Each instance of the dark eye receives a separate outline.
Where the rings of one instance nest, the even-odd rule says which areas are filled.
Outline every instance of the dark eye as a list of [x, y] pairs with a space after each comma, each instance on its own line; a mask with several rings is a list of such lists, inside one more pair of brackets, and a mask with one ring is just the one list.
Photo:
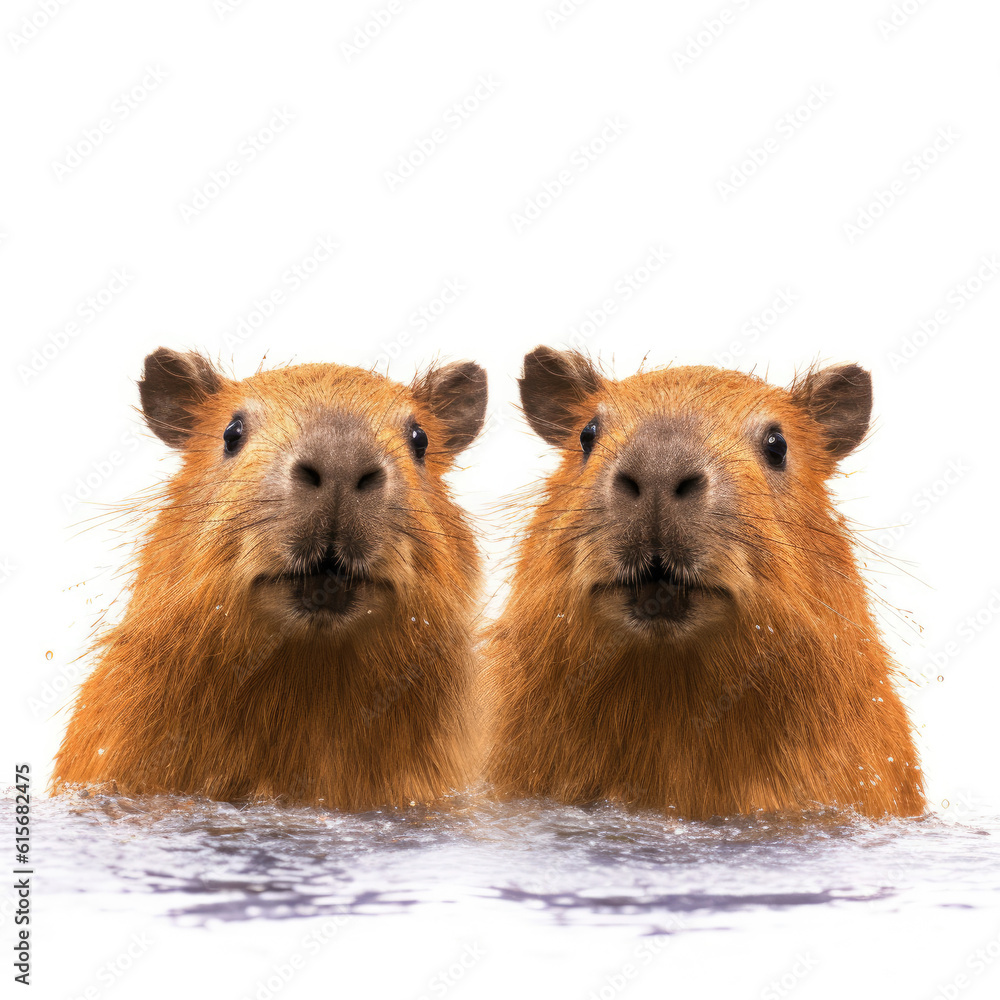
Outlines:
[[580, 441], [584, 453], [588, 454], [592, 451], [597, 434], [598, 426], [596, 421], [592, 421], [583, 429], [580, 435]]
[[424, 458], [428, 444], [428, 438], [426, 433], [419, 425], [413, 424], [410, 431], [411, 444], [416, 458], [420, 460]]
[[764, 455], [769, 465], [775, 468], [784, 468], [787, 450], [787, 443], [780, 431], [772, 430], [766, 434], [763, 444]]
[[224, 449], [226, 454], [233, 454], [240, 446], [242, 442], [244, 433], [244, 426], [242, 418], [236, 416], [223, 431]]

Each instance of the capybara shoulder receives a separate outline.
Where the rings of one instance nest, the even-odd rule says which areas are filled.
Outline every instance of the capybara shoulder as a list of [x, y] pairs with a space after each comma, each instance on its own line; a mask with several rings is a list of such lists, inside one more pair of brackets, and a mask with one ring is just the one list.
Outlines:
[[523, 409], [533, 429], [562, 453], [559, 466], [541, 487], [539, 502], [517, 553], [508, 601], [489, 635], [487, 652], [491, 730], [486, 772], [500, 796], [543, 795], [574, 803], [607, 798], [693, 817], [847, 806], [872, 816], [919, 814], [924, 806], [920, 771], [907, 715], [894, 687], [894, 667], [875, 623], [845, 521], [834, 507], [826, 481], [868, 431], [872, 400], [870, 376], [855, 364], [810, 371], [786, 391], [751, 375], [708, 367], [672, 367], [613, 381], [579, 353], [540, 348], [527, 355], [520, 384]]
[[139, 389], [145, 420], [159, 438], [182, 453], [181, 469], [164, 485], [151, 528], [141, 544], [124, 618], [98, 640], [96, 667], [81, 689], [53, 771], [54, 788], [92, 783], [130, 794], [169, 792], [199, 794], [223, 800], [277, 798], [354, 810], [431, 801], [464, 784], [475, 774], [473, 622], [480, 572], [477, 548], [467, 519], [451, 497], [444, 475], [482, 426], [487, 396], [485, 372], [470, 361], [433, 367], [406, 386], [370, 371], [333, 364], [309, 364], [263, 371], [241, 382], [225, 377], [204, 356], [161, 349], [148, 356]]

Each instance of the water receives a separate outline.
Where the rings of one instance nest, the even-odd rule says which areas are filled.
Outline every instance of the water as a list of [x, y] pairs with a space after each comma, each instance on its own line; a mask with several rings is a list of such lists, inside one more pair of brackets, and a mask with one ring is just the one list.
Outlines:
[[152, 909], [190, 923], [410, 912], [461, 905], [468, 898], [522, 911], [530, 920], [624, 924], [648, 933], [716, 922], [739, 923], [740, 916], [761, 908], [864, 904], [895, 908], [915, 900], [922, 906], [1000, 906], [1000, 824], [996, 819], [970, 824], [949, 824], [937, 818], [879, 823], [831, 816], [802, 820], [749, 819], [702, 823], [672, 822], [650, 813], [631, 814], [613, 806], [577, 808], [535, 803], [493, 804], [457, 803], [451, 812], [378, 812], [354, 816], [300, 808], [245, 806], [171, 797], [136, 799], [48, 800], [36, 807], [36, 852], [44, 858], [49, 892], [153, 897]]
[[[962, 966], [968, 949], [997, 925], [1000, 912], [1000, 818], [989, 813], [880, 823], [832, 814], [787, 820], [763, 817], [692, 823], [608, 806], [577, 808], [536, 802], [499, 805], [476, 799], [455, 800], [446, 811], [375, 812], [360, 816], [264, 805], [243, 806], [167, 796], [141, 800], [69, 797], [37, 801], [33, 807], [33, 860], [44, 877], [44, 904], [75, 927], [100, 915], [123, 930], [139, 917], [161, 937], [188, 930], [195, 940], [283, 942], [231, 995], [250, 997], [309, 927], [351, 927], [357, 953], [386, 948], [382, 927], [394, 939], [418, 939], [429, 927], [450, 928], [453, 940], [402, 995], [427, 995], [436, 960], [445, 968], [464, 931], [473, 928], [482, 939], [501, 943], [516, 928], [520, 958], [533, 962], [569, 954], [583, 942], [595, 968], [564, 995], [585, 997], [613, 985], [635, 942], [696, 940], [695, 949], [745, 955], [751, 966], [759, 941], [788, 940], [772, 963], [779, 973], [795, 957], [794, 935], [806, 929], [827, 941], [859, 930], [893, 940], [894, 927], [912, 947], [920, 928], [933, 928], [938, 949], [955, 939], [955, 961], [942, 957], [944, 971]], [[973, 985], [994, 989], [991, 967]], [[451, 984], [456, 996], [485, 996], [485, 981], [467, 995]], [[667, 969], [667, 959], [652, 956], [649, 967]], [[630, 996], [646, 995], [629, 983]], [[800, 986], [821, 982], [815, 975]]]

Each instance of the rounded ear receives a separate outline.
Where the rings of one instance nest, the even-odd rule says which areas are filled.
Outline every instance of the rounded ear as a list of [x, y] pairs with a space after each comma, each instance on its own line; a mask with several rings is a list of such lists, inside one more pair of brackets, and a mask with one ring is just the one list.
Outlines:
[[150, 429], [171, 447], [180, 448], [184, 446], [192, 430], [197, 409], [202, 402], [221, 388], [222, 380], [207, 358], [195, 352], [182, 353], [161, 347], [145, 358], [143, 377], [138, 384], [143, 414]]
[[805, 377], [794, 384], [791, 389], [793, 400], [807, 411], [812, 418], [820, 424], [827, 438], [826, 449], [837, 461], [854, 450], [864, 437], [869, 427], [872, 407], [872, 386], [870, 373], [854, 363], [810, 371]]
[[431, 368], [414, 380], [411, 389], [416, 399], [428, 407], [445, 424], [447, 435], [443, 448], [456, 455], [469, 446], [481, 430], [484, 420], [488, 397], [487, 374], [483, 368], [471, 361], [459, 361]]
[[567, 434], [578, 432], [579, 408], [586, 398], [601, 389], [603, 380], [586, 356], [576, 351], [561, 351], [541, 345], [525, 356], [523, 371], [519, 384], [522, 407], [532, 429], [548, 443], [557, 446], [563, 445]]

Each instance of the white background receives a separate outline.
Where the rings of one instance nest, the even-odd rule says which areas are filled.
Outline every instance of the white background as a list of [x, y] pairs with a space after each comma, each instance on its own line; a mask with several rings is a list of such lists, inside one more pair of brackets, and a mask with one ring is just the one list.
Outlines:
[[[156, 6], [107, 0], [31, 6], [14, 0], [0, 14], [0, 85], [4, 106], [0, 248], [5, 474], [0, 555], [6, 653], [1, 760], [30, 760], [40, 786], [66, 720], [55, 712], [72, 690], [92, 625], [121, 589], [120, 566], [135, 528], [102, 515], [171, 471], [173, 461], [132, 410], [143, 356], [155, 347], [200, 348], [242, 378], [263, 364], [318, 360], [377, 367], [403, 380], [435, 358], [474, 358], [490, 371], [488, 430], [453, 481], [460, 499], [479, 516], [493, 564], [507, 551], [498, 501], [534, 480], [552, 461], [514, 407], [522, 355], [539, 343], [581, 345], [622, 376], [647, 363], [711, 363], [760, 371], [781, 385], [815, 361], [858, 361], [874, 373], [875, 431], [837, 483], [844, 507], [875, 551], [866, 557], [893, 649], [914, 683], [907, 686], [933, 804], [943, 815], [998, 802], [995, 721], [1000, 690], [995, 437], [1000, 199], [997, 181], [998, 8], [985, 0], [808, 4], [786, 1], [670, 4], [634, 0], [551, 3], [523, 0], [492, 5], [429, 0], [398, 4], [293, 2], [185, 0]], [[295, 289], [282, 277], [305, 268], [320, 238], [339, 247]], [[257, 303], [278, 289], [285, 297], [262, 322]], [[638, 270], [654, 251], [669, 260], [653, 272]], [[451, 304], [436, 301], [449, 282], [463, 291]], [[421, 306], [438, 313], [429, 326], [413, 322]], [[775, 299], [793, 302], [780, 316], [766, 311]]]

